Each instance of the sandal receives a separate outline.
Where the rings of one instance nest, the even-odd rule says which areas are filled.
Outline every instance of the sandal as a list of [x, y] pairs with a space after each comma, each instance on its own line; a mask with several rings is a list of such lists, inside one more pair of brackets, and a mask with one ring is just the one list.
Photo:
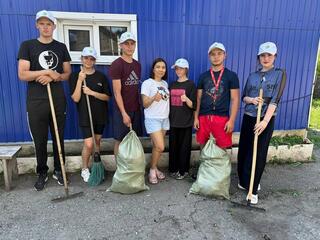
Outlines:
[[165, 177], [164, 173], [163, 173], [157, 169], [156, 170], [156, 177], [160, 180], [164, 180], [165, 178]]
[[149, 176], [148, 174], [149, 183], [152, 184], [156, 184], [158, 183], [157, 174], [156, 176], [156, 171], [151, 169], [150, 168]]

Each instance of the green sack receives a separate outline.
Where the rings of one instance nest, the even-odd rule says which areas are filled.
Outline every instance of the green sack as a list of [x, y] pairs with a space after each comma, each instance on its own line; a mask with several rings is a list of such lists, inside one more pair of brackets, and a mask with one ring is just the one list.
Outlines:
[[215, 139], [211, 136], [209, 140], [204, 147], [201, 152], [200, 157], [200, 165], [197, 176], [197, 180], [193, 184], [189, 191], [189, 193], [205, 195], [206, 196], [223, 198], [228, 199], [230, 198], [229, 194], [230, 180], [231, 169], [231, 165], [229, 157], [226, 152], [215, 144]]
[[120, 144], [119, 149], [117, 157], [117, 169], [113, 177], [112, 184], [110, 188], [106, 190], [126, 194], [130, 194], [139, 192], [145, 190], [149, 190], [149, 187], [145, 183], [145, 169], [146, 165], [145, 160], [144, 150], [140, 141], [135, 132], [132, 129], [125, 137]]

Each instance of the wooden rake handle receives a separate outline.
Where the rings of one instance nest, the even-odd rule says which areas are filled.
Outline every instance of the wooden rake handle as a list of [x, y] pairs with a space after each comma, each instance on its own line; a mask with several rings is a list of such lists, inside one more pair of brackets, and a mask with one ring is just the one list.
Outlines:
[[54, 104], [51, 91], [50, 83], [47, 84], [47, 89], [49, 100], [51, 112], [52, 117], [54, 126], [56, 142], [57, 143], [59, 158], [61, 167], [63, 178], [66, 195], [68, 195], [68, 187], [67, 183], [66, 172], [63, 158], [62, 153], [60, 138], [58, 128], [55, 111], [54, 106]]
[[[253, 188], [255, 176], [256, 163], [257, 153], [258, 135], [256, 132], [254, 138], [253, 153], [252, 164], [250, 182], [248, 196], [248, 201], [250, 201], [251, 203]], [[260, 122], [262, 106], [263, 103], [259, 101], [257, 115], [256, 124], [259, 124]], [[259, 93], [259, 98], [262, 98], [263, 96], [263, 90], [264, 89], [260, 88]]]

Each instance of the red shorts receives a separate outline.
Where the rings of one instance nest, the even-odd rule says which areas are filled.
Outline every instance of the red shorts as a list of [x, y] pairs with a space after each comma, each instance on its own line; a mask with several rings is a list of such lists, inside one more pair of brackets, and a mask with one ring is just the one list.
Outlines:
[[229, 119], [229, 118], [225, 116], [211, 115], [202, 115], [204, 116], [199, 116], [199, 128], [197, 132], [196, 133], [196, 139], [199, 144], [204, 145], [208, 140], [210, 136], [210, 132], [212, 134], [216, 141], [217, 146], [221, 148], [227, 148], [232, 146], [232, 133], [226, 133], [224, 129], [225, 125]]

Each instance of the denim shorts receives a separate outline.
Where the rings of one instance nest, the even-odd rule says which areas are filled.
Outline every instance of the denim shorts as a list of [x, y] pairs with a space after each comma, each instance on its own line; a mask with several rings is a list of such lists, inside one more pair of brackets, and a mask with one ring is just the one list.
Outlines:
[[156, 132], [162, 130], [168, 130], [170, 129], [169, 118], [162, 119], [150, 118], [146, 118], [145, 121], [145, 127], [148, 134]]

